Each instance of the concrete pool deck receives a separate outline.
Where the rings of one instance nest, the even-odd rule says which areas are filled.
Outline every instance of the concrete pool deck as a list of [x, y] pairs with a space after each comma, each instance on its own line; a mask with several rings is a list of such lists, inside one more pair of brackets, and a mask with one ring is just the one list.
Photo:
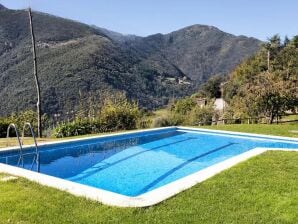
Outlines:
[[[274, 150], [293, 151], [298, 152], [296, 149], [274, 148], [262, 148], [258, 147], [208, 167], [197, 172], [177, 180], [158, 188], [135, 197], [131, 197], [96, 188], [47, 175], [0, 163], [0, 172], [22, 177], [23, 177], [43, 185], [56, 188], [60, 190], [66, 191], [77, 196], [85, 197], [89, 199], [98, 201], [104, 204], [109, 205], [123, 207], [146, 207], [156, 204], [181, 192], [235, 165], [248, 159], [261, 154], [269, 150]], [[276, 140], [284, 142], [290, 141], [291, 143], [298, 144], [298, 139], [296, 138], [263, 135], [225, 131], [209, 130], [205, 129], [182, 127], [168, 127], [166, 128], [153, 129], [129, 132], [129, 134], [133, 133], [146, 132], [154, 130], [161, 130], [174, 129], [192, 131], [201, 131], [205, 133], [210, 133], [222, 135], [236, 135], [240, 137], [253, 138], [261, 137], [263, 138], [267, 138], [273, 141]], [[122, 135], [126, 133], [119, 133], [113, 134], [76, 139], [46, 143], [42, 144], [43, 145], [57, 144], [61, 143], [84, 140], [84, 139], [101, 138], [110, 136]], [[14, 150], [18, 149], [16, 146], [11, 148], [5, 148], [1, 151]], [[29, 148], [30, 146], [25, 147]]]

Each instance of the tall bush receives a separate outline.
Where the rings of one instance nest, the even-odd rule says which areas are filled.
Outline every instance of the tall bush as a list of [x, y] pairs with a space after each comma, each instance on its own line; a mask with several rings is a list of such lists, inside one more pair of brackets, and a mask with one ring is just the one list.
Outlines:
[[87, 120], [76, 120], [72, 122], [68, 123], [63, 123], [57, 126], [53, 131], [53, 136], [57, 138], [68, 137], [74, 136], [81, 135], [91, 134], [99, 132], [99, 126], [100, 126], [98, 122], [90, 122], [90, 121], [86, 119]]
[[136, 103], [128, 101], [124, 95], [119, 95], [106, 100], [97, 116], [94, 120], [86, 119], [79, 118], [72, 122], [68, 123], [63, 123], [58, 126], [54, 129], [53, 136], [58, 137], [66, 137], [80, 135], [96, 133], [103, 132], [107, 132], [121, 130], [128, 130], [137, 128], [138, 126], [147, 127], [151, 124], [151, 120], [141, 120], [140, 112]]
[[11, 122], [9, 118], [0, 118], [0, 137], [6, 137], [7, 133], [7, 129], [9, 125]]
[[137, 123], [140, 116], [140, 113], [137, 105], [138, 104], [129, 102], [126, 98], [122, 97], [121, 98], [114, 100], [107, 100], [100, 113], [100, 117], [99, 118], [101, 125], [101, 130], [104, 131], [127, 130], [134, 129], [137, 127]]
[[191, 110], [191, 111], [189, 115], [188, 124], [191, 125], [211, 125], [212, 121], [212, 118], [214, 114], [214, 109], [212, 106], [208, 106], [202, 107], [198, 105]]

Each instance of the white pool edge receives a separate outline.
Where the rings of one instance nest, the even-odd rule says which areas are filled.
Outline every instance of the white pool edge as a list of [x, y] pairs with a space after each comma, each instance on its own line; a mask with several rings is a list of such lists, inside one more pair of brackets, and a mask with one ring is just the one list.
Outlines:
[[[84, 185], [47, 175], [0, 163], [0, 173], [6, 173], [8, 174], [26, 178], [37, 183], [64, 191], [68, 192], [74, 195], [83, 197], [100, 202], [107, 205], [122, 207], [147, 207], [161, 202], [207, 179], [241, 162], [270, 150], [274, 150], [293, 151], [298, 152], [298, 150], [288, 149], [255, 148], [248, 151], [216, 164], [163, 186], [146, 193], [140, 195], [136, 197], [131, 197]], [[250, 136], [268, 137], [281, 139], [279, 136], [259, 135], [245, 133]], [[124, 133], [118, 133], [104, 136], [94, 136], [98, 138], [117, 135]], [[184, 127], [177, 127], [182, 128], [196, 130], [202, 130], [206, 131], [206, 129], [200, 129]], [[150, 129], [145, 131], [154, 130], [161, 130], [166, 128], [162, 128], [158, 129]], [[286, 138], [289, 140], [298, 140], [294, 138]], [[145, 132], [141, 131], [130, 132], [130, 133]], [[229, 132], [235, 134], [241, 134], [237, 132]], [[67, 139], [62, 142], [69, 142]], [[63, 141], [59, 141], [55, 143], [60, 143]], [[95, 137], [88, 137], [89, 139]], [[226, 133], [228, 132], [224, 131], [222, 132]]]
[[287, 140], [294, 141], [298, 142], [298, 138], [292, 137], [288, 137], [272, 135], [259, 134], [244, 132], [240, 132], [221, 130], [212, 129], [202, 128], [198, 128], [183, 126], [176, 126], [176, 128], [181, 129], [186, 129], [196, 131], [201, 131], [213, 133], [231, 134], [235, 135], [251, 137], [269, 138], [283, 140]]

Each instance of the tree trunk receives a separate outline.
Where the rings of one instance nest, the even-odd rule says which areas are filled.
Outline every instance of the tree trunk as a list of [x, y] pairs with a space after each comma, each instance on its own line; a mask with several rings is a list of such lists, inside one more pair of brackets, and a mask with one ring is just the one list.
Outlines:
[[37, 109], [37, 114], [38, 132], [38, 137], [42, 137], [42, 133], [41, 116], [41, 111], [40, 92], [40, 88], [38, 76], [37, 71], [37, 61], [36, 54], [35, 39], [33, 26], [32, 19], [31, 8], [28, 9], [30, 25], [32, 44], [33, 62], [34, 68], [33, 66], [33, 71], [35, 79], [37, 94], [37, 105], [36, 103]]
[[272, 124], [273, 122], [274, 117], [274, 113], [272, 112], [270, 113], [269, 124]]

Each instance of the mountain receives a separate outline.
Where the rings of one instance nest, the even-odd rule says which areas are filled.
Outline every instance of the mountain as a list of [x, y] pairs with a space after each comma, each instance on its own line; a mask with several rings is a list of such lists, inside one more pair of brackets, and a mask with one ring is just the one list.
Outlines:
[[[259, 40], [242, 36], [238, 37], [224, 32], [214, 27], [199, 25], [191, 26], [165, 35], [157, 34], [146, 37], [141, 37], [133, 35], [124, 35], [111, 31], [43, 13], [33, 11], [33, 22], [37, 45], [38, 70], [40, 79], [43, 112], [50, 114], [61, 113], [76, 110], [81, 106], [86, 107], [90, 104], [98, 104], [108, 94], [123, 92], [131, 99], [138, 101], [141, 107], [152, 108], [165, 105], [172, 96], [179, 97], [191, 94], [198, 89], [201, 84], [214, 74], [224, 74], [231, 71], [239, 62], [255, 53], [261, 44]], [[14, 112], [35, 108], [36, 96], [32, 66], [33, 68], [28, 13], [24, 10], [9, 10], [1, 5], [0, 16], [0, 115], [7, 115]]]
[[117, 42], [123, 43], [123, 42], [128, 41], [137, 40], [135, 39], [141, 38], [141, 37], [134, 35], [129, 34], [125, 35], [118, 32], [113, 31], [103, 28], [92, 25], [92, 27], [96, 29], [102, 33], [109, 37], [113, 40]]
[[[245, 58], [250, 56], [258, 50], [260, 43], [260, 41], [254, 38], [249, 38], [242, 36], [238, 37], [224, 32], [212, 26], [195, 25], [164, 35], [158, 34], [143, 38], [139, 38], [132, 41], [127, 41], [129, 47], [134, 48], [141, 53], [147, 53], [145, 63], [158, 65], [165, 73], [168, 69], [162, 69], [164, 62], [168, 64], [178, 72], [194, 81], [195, 84], [200, 84], [208, 79], [210, 75], [219, 74], [224, 74], [230, 71]], [[173, 74], [174, 70], [170, 73]]]
[[7, 8], [0, 4], [0, 10], [6, 10]]

